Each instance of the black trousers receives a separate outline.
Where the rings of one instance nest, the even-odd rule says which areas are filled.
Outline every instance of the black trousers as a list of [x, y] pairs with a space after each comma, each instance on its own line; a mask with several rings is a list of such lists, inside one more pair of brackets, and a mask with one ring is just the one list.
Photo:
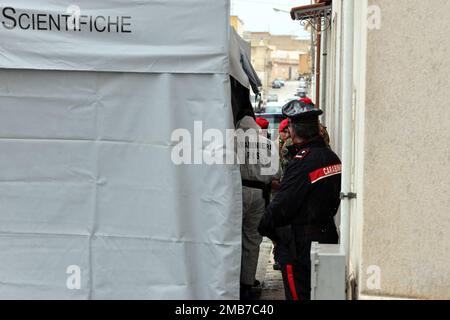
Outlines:
[[297, 264], [282, 264], [281, 269], [283, 280], [285, 292], [286, 300], [291, 301], [301, 301], [310, 300], [310, 276], [307, 275], [311, 273], [303, 267]]
[[296, 237], [296, 242], [297, 262], [294, 264], [285, 263], [281, 262], [282, 273], [285, 290], [286, 298], [288, 300], [308, 301], [311, 300], [311, 263], [310, 254], [312, 242], [318, 242], [324, 244], [339, 244], [339, 239], [336, 228], [335, 226], [322, 233], [312, 234], [301, 237]]

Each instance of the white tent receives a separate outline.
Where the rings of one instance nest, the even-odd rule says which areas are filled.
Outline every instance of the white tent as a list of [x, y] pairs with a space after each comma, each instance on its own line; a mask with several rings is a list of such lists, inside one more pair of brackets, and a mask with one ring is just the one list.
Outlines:
[[[172, 147], [171, 134], [175, 129], [184, 128], [194, 133], [194, 121], [202, 121], [203, 129], [213, 128], [223, 130], [234, 127], [230, 101], [230, 80], [230, 60], [236, 47], [230, 53], [229, 0], [114, 0], [77, 0], [78, 8], [66, 8], [67, 2], [50, 0], [3, 0], [0, 13], [0, 298], [79, 299], [238, 299], [241, 246], [241, 187], [239, 166], [175, 165], [171, 160]], [[65, 17], [78, 10], [74, 25]], [[248, 79], [238, 70], [241, 83], [248, 87]], [[194, 148], [202, 149], [205, 143], [193, 141]]]

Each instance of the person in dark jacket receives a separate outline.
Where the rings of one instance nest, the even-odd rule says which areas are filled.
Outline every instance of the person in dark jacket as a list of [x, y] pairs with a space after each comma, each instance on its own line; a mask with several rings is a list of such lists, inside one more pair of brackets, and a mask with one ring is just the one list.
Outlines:
[[292, 101], [283, 108], [283, 114], [290, 119], [289, 127], [294, 144], [288, 148], [293, 158], [287, 168], [277, 196], [273, 200], [264, 215], [259, 226], [259, 232], [275, 242], [277, 250], [276, 255], [281, 264], [287, 300], [310, 300], [311, 284], [311, 263], [310, 258], [311, 242], [317, 242], [327, 244], [337, 244], [339, 240], [334, 218], [337, 213], [340, 203], [341, 181], [341, 162], [337, 155], [330, 149], [320, 133], [319, 118], [323, 111], [316, 109], [314, 105], [299, 101]]

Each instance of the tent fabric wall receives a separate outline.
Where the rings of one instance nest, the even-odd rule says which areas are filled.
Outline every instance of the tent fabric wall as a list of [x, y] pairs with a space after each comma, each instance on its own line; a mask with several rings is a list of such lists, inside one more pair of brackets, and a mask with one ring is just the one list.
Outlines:
[[[175, 129], [184, 128], [194, 134], [194, 121], [202, 121], [204, 131], [211, 128], [223, 131], [233, 127], [228, 66], [228, 1], [191, 0], [149, 1], [117, 0], [113, 1], [78, 1], [87, 14], [128, 10], [136, 23], [131, 39], [97, 35], [97, 44], [92, 46], [91, 38], [84, 39], [81, 34], [24, 31], [0, 29], [0, 37], [13, 45], [0, 44], [0, 298], [7, 299], [238, 299], [239, 287], [242, 205], [239, 167], [234, 165], [175, 165], [171, 160], [172, 147], [171, 134]], [[8, 4], [22, 9], [57, 12], [66, 10], [49, 1], [15, 1]], [[70, 287], [70, 266], [78, 266], [81, 272], [81, 287], [74, 289]], [[216, 52], [208, 57], [194, 54], [200, 47], [202, 52]], [[72, 53], [57, 48], [83, 46]], [[102, 60], [105, 47], [113, 49]], [[152, 52], [155, 47], [161, 56], [156, 57]], [[152, 28], [155, 19], [159, 24], [156, 29]], [[167, 30], [166, 35], [155, 30]], [[117, 58], [113, 52], [123, 52]], [[191, 29], [185, 27], [190, 21]]]
[[[89, 27], [83, 26], [82, 32], [67, 31], [62, 22], [60, 31], [56, 31], [53, 25], [53, 31], [23, 30], [17, 26], [11, 30], [6, 29], [3, 24], [12, 25], [13, 21], [1, 15], [0, 33], [2, 41], [0, 49], [0, 68], [58, 70], [175, 73], [228, 73], [228, 61], [227, 57], [229, 36], [229, 22], [226, 18], [229, 14], [229, 0], [170, 0], [164, 1], [144, 0], [76, 0], [81, 15], [96, 17], [112, 17], [112, 22], [117, 17], [131, 17], [130, 33], [90, 32]], [[29, 15], [43, 14], [56, 16], [73, 12], [69, 2], [45, 0], [2, 0], [1, 9], [11, 7], [15, 9], [16, 25], [20, 14], [25, 13]], [[24, 18], [23, 25], [27, 28], [29, 19]], [[48, 28], [49, 23], [43, 23], [41, 28]], [[11, 10], [6, 10], [7, 15], [12, 16]], [[102, 18], [98, 24], [104, 26]], [[49, 18], [41, 18], [44, 22]]]

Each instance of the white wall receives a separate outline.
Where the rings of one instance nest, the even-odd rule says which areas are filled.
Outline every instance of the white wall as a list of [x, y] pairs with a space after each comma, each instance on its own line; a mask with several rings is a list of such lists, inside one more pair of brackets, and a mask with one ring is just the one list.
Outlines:
[[448, 36], [450, 32], [450, 22], [443, 14], [450, 12], [450, 2], [446, 0], [371, 0], [369, 4], [380, 6], [382, 20], [381, 29], [367, 32], [367, 72], [366, 105], [364, 117], [364, 184], [362, 188], [364, 219], [362, 245], [361, 270], [365, 271], [370, 266], [378, 266], [381, 271], [381, 288], [373, 291], [367, 283], [368, 277], [363, 272], [360, 284], [361, 293], [365, 295], [417, 298], [450, 298], [450, 219], [449, 215], [450, 203], [450, 143], [450, 111], [449, 106], [450, 44]]

